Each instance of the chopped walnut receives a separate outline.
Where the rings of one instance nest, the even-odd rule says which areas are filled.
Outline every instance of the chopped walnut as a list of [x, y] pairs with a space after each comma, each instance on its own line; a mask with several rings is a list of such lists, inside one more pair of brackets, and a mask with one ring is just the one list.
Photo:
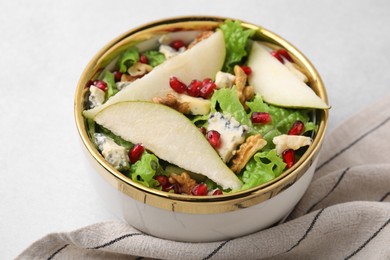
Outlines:
[[203, 32], [202, 32], [196, 36], [194, 40], [187, 46], [187, 49], [190, 49], [191, 48], [203, 40], [208, 38], [209, 37], [213, 34], [213, 31], [205, 31]]
[[146, 64], [139, 62], [135, 63], [135, 64], [128, 68], [128, 72], [130, 75], [131, 76], [136, 77], [140, 77], [144, 75], [153, 70], [153, 67], [147, 64]]
[[230, 168], [233, 172], [238, 173], [242, 170], [255, 153], [261, 149], [267, 144], [266, 140], [264, 140], [260, 134], [255, 134], [257, 135], [249, 136], [243, 144], [241, 144], [235, 155], [232, 160], [232, 164]]
[[178, 183], [181, 187], [182, 192], [187, 194], [190, 195], [192, 190], [197, 184], [195, 180], [191, 178], [189, 174], [186, 172], [184, 172], [179, 175], [172, 173], [169, 179], [169, 181], [171, 184]]
[[236, 65], [234, 68], [235, 78], [235, 84], [237, 92], [240, 101], [244, 106], [245, 101], [245, 97], [243, 93], [243, 91], [244, 91], [247, 79], [247, 76], [240, 66]]
[[254, 87], [252, 86], [249, 86], [245, 87], [245, 88], [243, 92], [245, 99], [245, 101], [252, 100], [254, 98], [255, 92]]
[[164, 97], [154, 97], [152, 100], [153, 102], [165, 105], [170, 107], [184, 114], [189, 114], [190, 112], [190, 108], [188, 103], [184, 102], [183, 103], [179, 102], [176, 96], [172, 94], [168, 94]]
[[136, 80], [137, 79], [139, 78], [137, 77], [136, 77], [126, 74], [122, 74], [120, 82], [132, 82]]

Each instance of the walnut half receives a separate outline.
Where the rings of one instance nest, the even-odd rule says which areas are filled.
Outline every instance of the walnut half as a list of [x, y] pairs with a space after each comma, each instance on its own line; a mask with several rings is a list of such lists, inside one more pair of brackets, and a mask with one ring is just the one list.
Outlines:
[[152, 100], [153, 102], [162, 104], [170, 107], [184, 114], [189, 114], [190, 112], [190, 108], [188, 103], [184, 102], [183, 103], [179, 102], [176, 96], [172, 94], [168, 94], [164, 97], [156, 97], [152, 98]]
[[257, 135], [249, 136], [243, 144], [241, 144], [235, 155], [232, 160], [232, 164], [230, 168], [233, 172], [238, 173], [242, 170], [255, 153], [261, 149], [267, 144], [266, 140], [264, 140], [260, 134], [255, 134]]
[[182, 192], [187, 194], [190, 195], [192, 190], [197, 184], [195, 180], [191, 178], [189, 174], [186, 172], [184, 172], [180, 174], [180, 175], [172, 173], [169, 179], [169, 182], [173, 184], [176, 183], [177, 183], [180, 185]]

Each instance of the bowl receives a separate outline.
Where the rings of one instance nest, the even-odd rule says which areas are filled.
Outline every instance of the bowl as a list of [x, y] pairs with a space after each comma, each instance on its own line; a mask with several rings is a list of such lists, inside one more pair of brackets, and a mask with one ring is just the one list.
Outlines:
[[[161, 238], [179, 241], [200, 242], [217, 241], [245, 235], [266, 228], [283, 221], [302, 197], [312, 179], [321, 145], [323, 141], [328, 119], [328, 111], [319, 109], [314, 111], [313, 118], [318, 124], [318, 129], [312, 143], [295, 165], [275, 179], [264, 184], [244, 191], [218, 196], [192, 196], [170, 193], [148, 188], [131, 180], [106, 162], [89, 138], [87, 130], [87, 124], [82, 112], [84, 110], [87, 90], [86, 86], [90, 80], [96, 79], [106, 66], [122, 51], [131, 44], [152, 39], [156, 33], [177, 31], [214, 29], [228, 18], [220, 17], [191, 16], [170, 18], [149, 23], [130, 30], [110, 42], [96, 54], [88, 64], [81, 76], [77, 86], [74, 109], [76, 125], [81, 139], [82, 147], [91, 166], [90, 171], [91, 179], [102, 199], [114, 214], [142, 232]], [[272, 47], [278, 46], [286, 49], [308, 77], [310, 86], [323, 101], [327, 102], [326, 91], [320, 76], [312, 64], [298, 49], [281, 37], [270, 31], [260, 26], [245, 22], [241, 22], [242, 27], [256, 30], [255, 38], [265, 42]]]

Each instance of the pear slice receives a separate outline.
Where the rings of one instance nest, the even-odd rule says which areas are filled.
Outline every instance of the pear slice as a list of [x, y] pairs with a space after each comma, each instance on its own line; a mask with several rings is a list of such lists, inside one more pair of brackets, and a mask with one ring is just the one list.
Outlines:
[[208, 38], [200, 42], [190, 49], [168, 60], [156, 67], [149, 73], [140, 79], [136, 80], [107, 101], [102, 105], [89, 110], [84, 111], [84, 116], [88, 118], [94, 118], [98, 112], [108, 106], [119, 102], [135, 100], [144, 101], [150, 101], [154, 97], [166, 96], [168, 93], [173, 91], [169, 85], [169, 80], [170, 76], [175, 76], [188, 85], [194, 79], [214, 78], [215, 74], [221, 69], [225, 58], [225, 45], [223, 33], [218, 30]]
[[255, 89], [256, 93], [260, 94], [266, 102], [276, 105], [284, 107], [309, 108], [328, 109], [329, 107], [313, 90], [295, 75], [285, 66], [270, 54], [264, 46], [257, 42], [254, 42], [252, 46], [248, 61], [248, 66], [252, 69], [252, 73], [248, 80], [250, 85], [252, 85]]
[[229, 169], [196, 126], [191, 123], [185, 116], [175, 110], [163, 105], [144, 101], [130, 101], [117, 103], [107, 107], [96, 115], [95, 120], [96, 122], [124, 139], [133, 143], [142, 143], [144, 147], [152, 152], [160, 158], [189, 171], [201, 174], [206, 176], [221, 186], [225, 189], [229, 188], [236, 190], [240, 188], [242, 184], [235, 174]]

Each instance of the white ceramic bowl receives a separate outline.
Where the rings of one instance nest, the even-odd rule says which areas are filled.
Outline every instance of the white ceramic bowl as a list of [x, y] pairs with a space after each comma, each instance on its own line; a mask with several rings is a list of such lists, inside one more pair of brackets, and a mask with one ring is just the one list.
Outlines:
[[[186, 30], [197, 30], [214, 29], [227, 18], [215, 17], [180, 17], [154, 22], [131, 30], [115, 39], [108, 44], [90, 61], [81, 77], [77, 87], [75, 98], [75, 117], [77, 126], [86, 155], [92, 165], [91, 172], [91, 180], [95, 183], [99, 193], [114, 213], [134, 227], [144, 232], [158, 237], [180, 241], [201, 242], [221, 240], [244, 235], [263, 229], [281, 221], [288, 215], [303, 195], [307, 188], [312, 178], [321, 144], [323, 140], [328, 118], [328, 110], [315, 110], [314, 119], [318, 124], [318, 130], [311, 145], [295, 165], [275, 179], [257, 187], [244, 191], [226, 195], [198, 197], [168, 193], [148, 188], [131, 180], [116, 170], [104, 160], [91, 141], [86, 130], [86, 122], [82, 115], [85, 103], [86, 87], [88, 81], [95, 79], [119, 52], [134, 41], [143, 41], [150, 38], [157, 32], [166, 32]], [[289, 51], [295, 62], [301, 66], [309, 77], [309, 86], [327, 103], [327, 95], [320, 76], [307, 58], [288, 42], [279, 36], [261, 27], [247, 23], [242, 23], [243, 27], [255, 29], [257, 39], [267, 42], [272, 46], [279, 46]]]

